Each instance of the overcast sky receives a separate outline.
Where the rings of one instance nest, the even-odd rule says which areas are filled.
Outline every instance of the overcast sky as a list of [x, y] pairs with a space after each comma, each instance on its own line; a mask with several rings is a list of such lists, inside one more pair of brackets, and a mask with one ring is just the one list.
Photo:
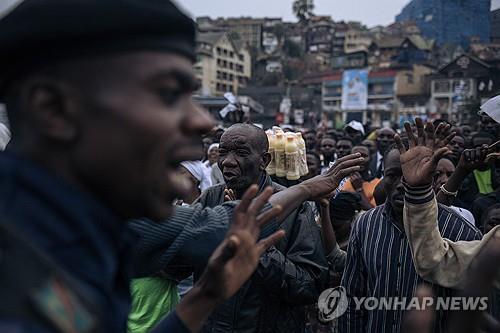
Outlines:
[[[207, 15], [213, 17], [243, 16], [264, 17], [281, 17], [288, 21], [295, 21], [291, 8], [293, 0], [175, 0], [192, 16], [198, 16]], [[380, 25], [378, 24], [386, 25], [393, 22], [395, 16], [409, 0], [314, 0], [315, 8], [315, 13], [319, 15], [330, 15], [336, 20], [357, 20], [369, 26]], [[23, 0], [0, 0], [0, 18], [3, 11], [13, 4], [21, 2]], [[492, 0], [492, 9], [500, 8], [500, 0]]]
[[[264, 17], [281, 17], [288, 21], [295, 21], [292, 11], [292, 4], [293, 0], [176, 0], [187, 12], [193, 16], [200, 16], [207, 15], [213, 17], [243, 16]], [[318, 15], [331, 15], [334, 20], [354, 20], [359, 21], [371, 27], [378, 24], [386, 25], [393, 22], [395, 17], [410, 0], [314, 0], [315, 8], [314, 12]], [[492, 8], [500, 8], [500, 0], [492, 0]]]

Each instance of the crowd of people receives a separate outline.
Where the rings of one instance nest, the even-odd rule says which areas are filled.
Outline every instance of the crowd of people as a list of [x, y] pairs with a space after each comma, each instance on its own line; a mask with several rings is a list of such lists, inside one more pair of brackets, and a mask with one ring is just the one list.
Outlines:
[[[0, 102], [6, 105], [11, 139], [0, 158], [0, 332], [308, 332], [499, 332], [500, 236], [497, 213], [500, 206], [499, 124], [483, 113], [475, 124], [457, 125], [441, 120], [407, 122], [403, 128], [369, 128], [354, 120], [341, 128], [302, 129], [308, 171], [295, 180], [266, 172], [277, 156], [264, 129], [250, 123], [239, 123], [226, 128], [216, 127], [213, 119], [191, 99], [197, 87], [192, 65], [195, 59], [195, 27], [193, 21], [168, 0], [88, 0], [84, 1], [24, 0], [0, 17]], [[403, 308], [387, 310], [359, 308], [353, 298], [397, 298], [450, 297], [488, 297], [487, 307], [481, 311], [445, 311], [431, 306], [411, 311]], [[329, 298], [326, 310], [319, 301], [330, 288], [347, 293], [345, 305]], [[331, 317], [336, 308], [346, 305], [345, 312]]]
[[[327, 287], [344, 286], [349, 296], [405, 297], [410, 298], [425, 280], [416, 271], [404, 226], [404, 212], [405, 194], [401, 153], [395, 142], [395, 135], [399, 132], [408, 145], [407, 131], [386, 127], [366, 131], [361, 123], [352, 121], [340, 129], [303, 129], [309, 173], [296, 182], [291, 182], [285, 178], [266, 174], [266, 167], [270, 161], [264, 130], [249, 124], [236, 124], [226, 129], [220, 137], [218, 151], [205, 152], [204, 157], [210, 170], [221, 170], [223, 181], [203, 192], [197, 202], [214, 207], [228, 200], [238, 199], [251, 184], [258, 184], [261, 191], [267, 186], [271, 186], [275, 192], [327, 172], [338, 159], [354, 154], [363, 158], [358, 170], [341, 181], [337, 193], [308, 204], [309, 210], [301, 209], [301, 214], [289, 216], [283, 227], [289, 236], [284, 245], [282, 240], [272, 250], [283, 270], [262, 273], [268, 265], [268, 256], [262, 256], [256, 276], [267, 276], [268, 280], [259, 287], [252, 278], [244, 290], [246, 298], [240, 293], [230, 301], [224, 311], [241, 315], [254, 311], [253, 325], [247, 326], [247, 317], [232, 316], [228, 322], [222, 319], [213, 322], [216, 328], [233, 327], [237, 330], [252, 327], [254, 331], [287, 332], [376, 332], [399, 331], [403, 318], [403, 311], [360, 311], [349, 307], [345, 315], [336, 321], [325, 323], [318, 319], [318, 308], [307, 306], [316, 302], [320, 292]], [[500, 206], [498, 176], [500, 165], [495, 158], [497, 142], [500, 138], [500, 125], [485, 114], [481, 114], [476, 124], [459, 126], [437, 119], [429, 124], [450, 137], [444, 146], [448, 150], [436, 160], [430, 183], [437, 201], [437, 223], [441, 237], [454, 241], [468, 241], [481, 240], [483, 236], [498, 225], [496, 213]], [[455, 294], [446, 284], [433, 284], [433, 292], [436, 297], [448, 297]], [[434, 331], [444, 332], [447, 326], [447, 313], [437, 312]], [[498, 317], [498, 297], [491, 293], [490, 313]], [[210, 142], [216, 142], [222, 131], [218, 129], [206, 135]], [[303, 272], [299, 279], [301, 287], [284, 277], [297, 277], [297, 272]], [[271, 294], [255, 298], [260, 288], [267, 289]], [[281, 303], [281, 310], [273, 305], [276, 301], [268, 298], [273, 294]], [[277, 324], [262, 318], [286, 318]], [[309, 286], [308, 297], [302, 298], [297, 292], [308, 291], [304, 286]], [[277, 291], [286, 286], [288, 293], [282, 294]], [[417, 135], [416, 124], [408, 130]], [[287, 270], [294, 268], [294, 274], [287, 274]], [[218, 157], [208, 162], [213, 153]], [[297, 228], [292, 233], [289, 225]], [[265, 323], [265, 328], [259, 327], [259, 323]], [[245, 298], [259, 301], [247, 302]], [[294, 305], [293, 311], [286, 307]], [[317, 248], [322, 243], [323, 251]]]

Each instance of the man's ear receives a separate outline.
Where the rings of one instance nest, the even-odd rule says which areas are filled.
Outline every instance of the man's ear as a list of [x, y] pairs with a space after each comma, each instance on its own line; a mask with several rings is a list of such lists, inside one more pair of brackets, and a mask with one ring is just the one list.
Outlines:
[[76, 105], [72, 102], [69, 88], [63, 83], [51, 78], [42, 76], [27, 80], [23, 90], [23, 99], [27, 101], [25, 105], [34, 131], [38, 132], [40, 136], [53, 140], [61, 142], [69, 142], [75, 140], [77, 136], [78, 128], [75, 115], [77, 111]]
[[262, 172], [263, 171], [264, 171], [267, 167], [271, 161], [272, 158], [270, 153], [268, 152], [264, 152], [262, 155], [262, 162], [260, 167]]

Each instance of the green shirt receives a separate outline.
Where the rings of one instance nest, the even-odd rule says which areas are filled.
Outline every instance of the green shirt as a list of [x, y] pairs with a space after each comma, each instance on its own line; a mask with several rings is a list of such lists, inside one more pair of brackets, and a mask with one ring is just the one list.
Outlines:
[[128, 322], [128, 333], [145, 333], [149, 331], [177, 305], [179, 301], [179, 297], [177, 289], [177, 285], [173, 280], [157, 277], [146, 277], [132, 280], [131, 285], [132, 306]]
[[487, 194], [493, 192], [494, 190], [492, 186], [491, 175], [491, 169], [489, 169], [485, 171], [474, 170], [473, 172], [479, 191], [479, 193], [483, 194]]

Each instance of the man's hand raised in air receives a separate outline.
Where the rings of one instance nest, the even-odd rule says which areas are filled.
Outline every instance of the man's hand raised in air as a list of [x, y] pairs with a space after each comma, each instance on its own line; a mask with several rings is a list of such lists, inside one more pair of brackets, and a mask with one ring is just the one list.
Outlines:
[[451, 152], [446, 146], [449, 141], [455, 136], [455, 133], [448, 134], [450, 126], [442, 123], [435, 129], [432, 123], [428, 122], [425, 126], [420, 118], [416, 118], [417, 136], [415, 136], [408, 121], [404, 126], [409, 142], [409, 150], [405, 148], [400, 136], [397, 133], [394, 138], [401, 155], [400, 158], [404, 179], [407, 184], [414, 187], [431, 185], [436, 168], [439, 160], [446, 154]]

